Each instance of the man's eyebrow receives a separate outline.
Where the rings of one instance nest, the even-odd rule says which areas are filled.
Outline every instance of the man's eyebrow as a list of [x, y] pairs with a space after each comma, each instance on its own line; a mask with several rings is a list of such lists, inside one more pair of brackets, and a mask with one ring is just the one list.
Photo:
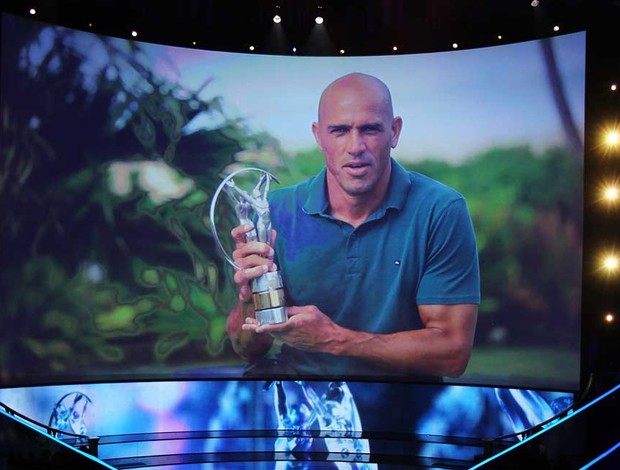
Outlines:
[[353, 127], [351, 125], [343, 124], [335, 124], [333, 125], [328, 125], [327, 127], [328, 131], [338, 131], [349, 130]]
[[374, 131], [382, 130], [384, 129], [384, 125], [380, 122], [375, 122], [377, 123], [366, 123], [359, 126], [358, 127], [359, 130], [366, 131], [371, 131], [376, 130]]

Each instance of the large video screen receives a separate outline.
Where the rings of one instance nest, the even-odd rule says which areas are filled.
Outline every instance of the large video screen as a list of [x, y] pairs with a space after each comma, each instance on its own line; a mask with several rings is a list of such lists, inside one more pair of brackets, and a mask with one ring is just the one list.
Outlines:
[[[585, 52], [585, 32], [479, 49], [424, 54], [358, 57], [307, 57], [215, 52], [130, 41], [2, 15], [0, 233], [0, 386], [166, 379], [271, 378], [452, 383], [574, 390], [579, 386]], [[248, 286], [246, 275], [266, 263], [281, 276], [286, 322], [270, 327], [241, 326], [265, 298], [240, 293], [236, 282]], [[239, 224], [239, 194], [256, 198], [248, 219], [260, 229], [262, 201], [270, 200], [275, 253], [254, 254], [260, 245], [234, 241], [230, 231]], [[361, 218], [342, 215], [340, 202], [350, 209], [376, 195], [355, 184], [377, 173], [387, 189]], [[378, 105], [363, 101], [385, 92], [379, 80], [390, 90], [393, 116], [385, 99]], [[250, 180], [264, 170], [277, 178], [268, 189]], [[354, 101], [343, 99], [348, 81], [359, 84]], [[241, 252], [248, 264], [236, 273], [225, 256], [238, 261]], [[244, 167], [262, 170], [243, 172], [221, 191], [223, 180]], [[460, 354], [459, 366], [449, 366], [454, 354]]]

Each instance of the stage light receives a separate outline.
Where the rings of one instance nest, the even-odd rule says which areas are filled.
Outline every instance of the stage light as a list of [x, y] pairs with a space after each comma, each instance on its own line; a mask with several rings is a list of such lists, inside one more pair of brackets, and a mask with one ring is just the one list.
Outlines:
[[319, 16], [318, 15], [315, 19], [315, 23], [319, 25], [322, 24], [323, 24], [324, 20], [323, 17]]
[[615, 320], [615, 316], [613, 313], [609, 312], [605, 314], [604, 319], [606, 323], [610, 324], [614, 322]]
[[610, 130], [606, 132], [604, 140], [604, 144], [609, 148], [616, 147], [620, 141], [620, 133], [615, 128], [614, 130]]
[[532, 0], [531, 5], [531, 6], [535, 8], [535, 7], [539, 6], [539, 0]]
[[620, 265], [620, 260], [617, 255], [613, 254], [605, 255], [601, 261], [601, 268], [609, 274], [613, 274], [617, 272]]
[[459, 43], [453, 43], [452, 46], [453, 49], [457, 49], [459, 47], [458, 44]]
[[620, 197], [620, 190], [617, 185], [608, 185], [602, 188], [602, 199], [609, 203], [613, 203], [617, 202]]
[[611, 91], [616, 91], [617, 89], [617, 83], [616, 85], [615, 83], [610, 86]]
[[136, 30], [132, 30], [131, 32], [131, 36], [133, 37], [137, 37], [138, 35], [138, 34]]
[[29, 10], [29, 14], [34, 15], [36, 15], [36, 9], [34, 8], [30, 8]]
[[282, 19], [279, 15], [276, 14], [273, 18], [273, 22], [277, 24], [281, 23]]
[[561, 28], [557, 25], [556, 25], [553, 27], [553, 31], [558, 32], [560, 29]]

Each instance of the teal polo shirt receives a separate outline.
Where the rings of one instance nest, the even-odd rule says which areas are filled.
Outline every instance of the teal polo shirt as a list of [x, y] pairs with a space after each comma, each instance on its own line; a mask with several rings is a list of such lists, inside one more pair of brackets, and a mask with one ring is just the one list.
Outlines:
[[[407, 171], [392, 159], [392, 171], [387, 195], [381, 206], [356, 228], [330, 215], [326, 187], [326, 169], [299, 184], [274, 191], [270, 194], [271, 221], [277, 232], [275, 251], [284, 286], [287, 306], [315, 305], [339, 325], [349, 329], [374, 333], [387, 333], [424, 328], [416, 306], [427, 304], [447, 304], [480, 303], [478, 255], [472, 223], [463, 196], [453, 189], [419, 173]], [[280, 352], [280, 361], [306, 377], [364, 379], [403, 374], [352, 358], [301, 351], [284, 344]]]

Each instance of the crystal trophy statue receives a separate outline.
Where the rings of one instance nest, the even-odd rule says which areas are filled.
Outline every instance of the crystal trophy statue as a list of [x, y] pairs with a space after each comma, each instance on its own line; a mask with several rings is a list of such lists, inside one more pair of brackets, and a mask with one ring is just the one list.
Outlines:
[[[267, 198], [271, 181], [279, 182], [275, 176], [264, 170], [256, 168], [245, 168], [236, 171], [227, 176], [218, 187], [211, 202], [210, 211], [210, 220], [212, 232], [218, 247], [228, 263], [236, 269], [242, 269], [232, 259], [223, 246], [218, 236], [215, 221], [215, 210], [220, 194], [224, 191], [227, 195], [235, 210], [236, 215], [240, 224], [254, 226], [253, 230], [246, 234], [246, 241], [259, 241], [271, 245], [272, 239], [272, 230], [269, 206]], [[282, 279], [278, 271], [265, 273], [252, 281], [251, 286], [256, 318], [260, 324], [275, 324], [287, 321]], [[233, 179], [243, 173], [258, 173], [258, 182], [251, 190], [247, 191], [235, 183]]]

